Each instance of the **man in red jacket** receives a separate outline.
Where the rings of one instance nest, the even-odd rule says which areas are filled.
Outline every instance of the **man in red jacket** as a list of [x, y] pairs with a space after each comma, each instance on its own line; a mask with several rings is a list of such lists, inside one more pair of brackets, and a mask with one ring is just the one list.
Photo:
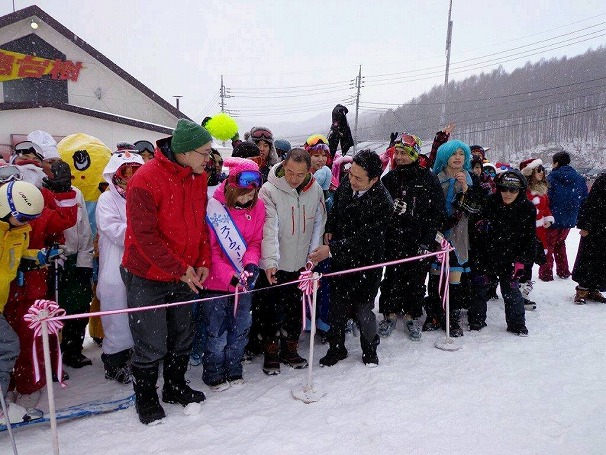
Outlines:
[[[122, 262], [122, 276], [127, 289], [127, 304], [129, 309], [195, 299], [208, 274], [210, 263], [210, 250], [208, 232], [205, 220], [207, 197], [207, 177], [204, 171], [211, 152], [211, 136], [204, 127], [185, 119], [180, 119], [170, 139], [158, 141], [159, 150], [153, 159], [140, 168], [129, 181], [126, 198], [127, 223], [124, 254]], [[166, 417], [156, 392], [159, 364], [162, 359], [164, 383], [161, 401], [185, 405], [205, 400], [204, 394], [188, 387], [185, 378], [193, 336], [192, 305], [180, 305], [156, 310], [129, 313], [129, 321], [134, 343], [132, 369], [137, 412], [142, 423], [148, 424]]]

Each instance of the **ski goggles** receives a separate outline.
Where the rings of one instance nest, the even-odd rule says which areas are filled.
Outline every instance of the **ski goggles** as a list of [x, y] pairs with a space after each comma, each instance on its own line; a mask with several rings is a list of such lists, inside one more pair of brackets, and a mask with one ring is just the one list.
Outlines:
[[43, 152], [37, 145], [30, 141], [24, 141], [15, 145], [14, 150], [15, 154], [20, 155], [34, 154], [38, 158], [42, 161], [44, 160]]
[[310, 155], [322, 155], [329, 154], [329, 146], [323, 143], [319, 143], [315, 145], [308, 148], [308, 151]]
[[270, 130], [263, 128], [253, 128], [251, 131], [251, 138], [254, 140], [264, 140], [268, 141], [273, 142], [273, 135]]
[[141, 141], [137, 141], [133, 144], [138, 152], [139, 153], [147, 152], [151, 154], [153, 157], [155, 148], [151, 142], [144, 140], [139, 140]]
[[4, 184], [12, 181], [21, 180], [21, 175], [20, 171], [18, 167], [13, 165], [5, 165], [0, 167], [0, 183]]
[[318, 134], [314, 134], [307, 138], [305, 145], [305, 149], [308, 150], [312, 147], [313, 147], [319, 144], [328, 144], [328, 140], [324, 135]]
[[23, 213], [18, 211], [15, 205], [12, 192], [15, 181], [11, 181], [8, 185], [7, 190], [7, 201], [9, 205], [10, 214], [20, 223], [26, 223], [35, 219], [39, 217], [41, 214], [32, 215]]
[[422, 143], [419, 138], [415, 136], [405, 132], [400, 135], [400, 139], [396, 142], [401, 142], [405, 146], [412, 148], [419, 154], [421, 153], [421, 147]]
[[515, 194], [519, 193], [521, 188], [520, 187], [512, 186], [507, 186], [499, 185], [498, 187], [497, 185], [497, 190], [502, 193], [508, 192], [511, 193]]
[[230, 183], [240, 188], [248, 188], [253, 189], [262, 187], [262, 178], [260, 172], [252, 170], [247, 170], [239, 173], [234, 176], [229, 178]]

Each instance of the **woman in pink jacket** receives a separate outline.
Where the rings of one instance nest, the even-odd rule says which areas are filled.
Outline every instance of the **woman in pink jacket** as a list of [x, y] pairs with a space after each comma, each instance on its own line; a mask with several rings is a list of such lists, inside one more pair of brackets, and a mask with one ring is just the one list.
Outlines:
[[[258, 264], [260, 259], [265, 211], [263, 202], [257, 198], [262, 182], [262, 178], [257, 164], [251, 160], [240, 158], [226, 158], [223, 164], [230, 169], [229, 176], [217, 189], [207, 208], [207, 220], [210, 227], [210, 235], [212, 258], [209, 276], [204, 284], [208, 291], [206, 296], [217, 296], [217, 298], [202, 303], [204, 323], [206, 330], [207, 340], [203, 360], [203, 381], [214, 391], [222, 391], [233, 385], [243, 383], [241, 361], [248, 338], [251, 321], [251, 294], [245, 292], [254, 288], [259, 272]], [[237, 307], [233, 293], [238, 290]]]

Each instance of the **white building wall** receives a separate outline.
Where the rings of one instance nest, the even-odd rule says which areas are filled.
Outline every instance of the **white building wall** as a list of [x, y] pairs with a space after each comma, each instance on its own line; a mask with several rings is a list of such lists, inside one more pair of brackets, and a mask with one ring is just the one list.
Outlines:
[[[140, 120], [173, 128], [176, 124], [177, 118], [157, 104], [122, 78], [110, 70], [58, 32], [43, 22], [38, 20], [40, 26], [35, 32], [42, 39], [65, 54], [67, 60], [83, 62], [83, 67], [76, 82], [68, 81], [68, 92], [69, 104]], [[26, 19], [0, 29], [0, 43], [9, 42], [34, 32], [30, 26], [30, 19]], [[94, 92], [100, 93], [100, 99]]]
[[54, 136], [65, 136], [76, 133], [85, 133], [98, 138], [113, 151], [118, 142], [125, 141], [132, 143], [138, 140], [147, 140], [155, 144], [156, 140], [168, 135], [109, 121], [52, 108], [38, 108], [9, 111], [0, 111], [0, 145], [11, 145], [10, 134], [27, 134], [32, 131], [40, 129], [48, 132]]

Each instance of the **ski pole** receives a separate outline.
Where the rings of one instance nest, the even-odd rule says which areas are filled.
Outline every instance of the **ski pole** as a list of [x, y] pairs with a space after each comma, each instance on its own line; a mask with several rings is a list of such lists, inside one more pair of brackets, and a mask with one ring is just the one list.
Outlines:
[[8, 412], [8, 408], [4, 396], [4, 392], [0, 384], [0, 403], [4, 414], [9, 437], [11, 441], [12, 446], [14, 455], [18, 455], [16, 444], [12, 430], [12, 426], [10, 420]]

